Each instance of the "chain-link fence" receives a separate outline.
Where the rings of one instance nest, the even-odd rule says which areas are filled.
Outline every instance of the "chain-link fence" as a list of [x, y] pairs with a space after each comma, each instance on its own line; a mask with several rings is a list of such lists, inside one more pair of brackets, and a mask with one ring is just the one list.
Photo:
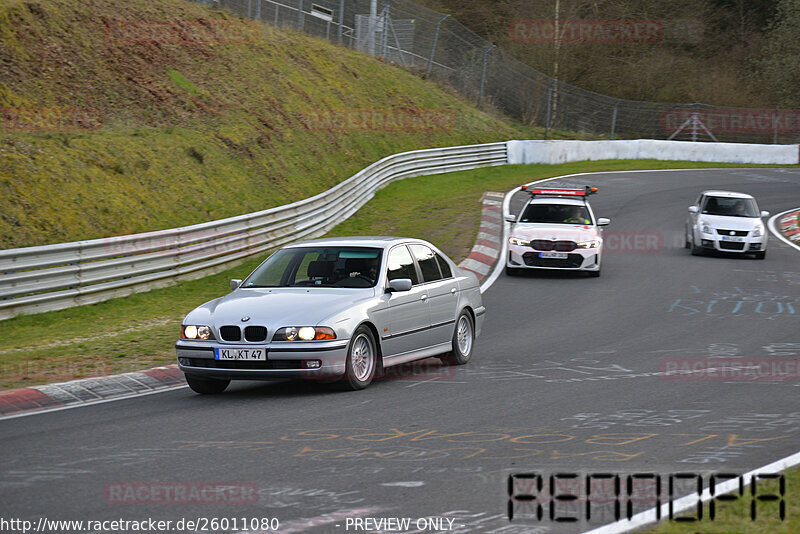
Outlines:
[[269, 24], [292, 28], [374, 56], [450, 86], [480, 105], [492, 106], [523, 123], [545, 128], [548, 136], [555, 130], [596, 138], [639, 138], [761, 143], [800, 143], [800, 110], [734, 108], [696, 104], [653, 103], [612, 98], [556, 80], [523, 63], [471, 31], [453, 18], [405, 0], [199, 0]]

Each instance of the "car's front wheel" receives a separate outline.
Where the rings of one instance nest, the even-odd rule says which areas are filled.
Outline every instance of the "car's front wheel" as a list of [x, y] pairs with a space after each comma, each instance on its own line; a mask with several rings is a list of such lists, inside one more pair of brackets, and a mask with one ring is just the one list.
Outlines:
[[473, 318], [467, 310], [461, 312], [456, 323], [452, 341], [452, 351], [441, 357], [442, 361], [451, 365], [464, 365], [469, 361], [472, 355], [475, 336]]
[[201, 377], [187, 374], [185, 377], [190, 388], [197, 393], [202, 394], [215, 394], [222, 393], [228, 386], [231, 380], [223, 379], [217, 379]]
[[765, 259], [766, 253], [766, 251], [762, 251], [760, 252], [756, 252], [755, 254], [755, 258], [758, 259], [762, 260]]
[[346, 369], [342, 384], [346, 389], [353, 390], [358, 390], [366, 388], [372, 381], [376, 370], [378, 357], [376, 343], [373, 335], [370, 329], [365, 326], [360, 326], [354, 333], [348, 348], [346, 363]]
[[703, 251], [702, 247], [698, 246], [694, 243], [694, 236], [692, 236], [692, 241], [690, 245], [691, 251], [691, 255], [698, 256], [699, 256], [703, 255]]

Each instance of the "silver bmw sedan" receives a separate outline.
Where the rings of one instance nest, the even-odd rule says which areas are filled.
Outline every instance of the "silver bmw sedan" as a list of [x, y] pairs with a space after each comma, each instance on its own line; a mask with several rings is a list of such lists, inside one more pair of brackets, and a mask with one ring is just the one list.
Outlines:
[[272, 254], [244, 280], [231, 280], [232, 292], [195, 308], [182, 322], [180, 339], [176, 344], [178, 363], [193, 391], [204, 394], [222, 393], [232, 380], [298, 378], [340, 382], [347, 389], [365, 389], [383, 368], [435, 356], [452, 365], [466, 364], [472, 356], [474, 340], [481, 330], [485, 312], [476, 275], [460, 268], [432, 244], [418, 239], [387, 237], [350, 237], [317, 240], [289, 245]]

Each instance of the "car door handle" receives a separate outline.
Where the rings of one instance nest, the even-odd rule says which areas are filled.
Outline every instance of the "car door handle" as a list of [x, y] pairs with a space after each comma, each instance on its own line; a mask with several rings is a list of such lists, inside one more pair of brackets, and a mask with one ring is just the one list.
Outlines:
[[456, 293], [456, 289], [454, 288], [453, 287], [450, 291], [451, 294], [455, 294]]
[[420, 298], [420, 300], [424, 300], [423, 301], [427, 299], [428, 297], [428, 295], [427, 294], [423, 294]]

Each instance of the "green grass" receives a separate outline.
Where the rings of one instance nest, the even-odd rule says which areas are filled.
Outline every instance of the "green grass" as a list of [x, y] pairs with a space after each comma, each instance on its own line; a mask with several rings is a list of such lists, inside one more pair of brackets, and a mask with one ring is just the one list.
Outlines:
[[[665, 521], [654, 527], [643, 531], [652, 534], [716, 533], [723, 534], [744, 533], [763, 534], [791, 534], [800, 532], [800, 468], [793, 468], [784, 473], [786, 477], [785, 494], [785, 520], [781, 521], [777, 502], [767, 501], [758, 501], [756, 520], [751, 520], [751, 487], [745, 488], [744, 496], [733, 502], [717, 501], [716, 506], [716, 514], [714, 521], [708, 520], [708, 503], [704, 503], [704, 516], [702, 521], [693, 523]], [[757, 495], [779, 494], [778, 481], [758, 481]], [[693, 513], [683, 517], [694, 517]]]
[[[182, 317], [193, 308], [228, 291], [228, 279], [244, 278], [264, 257], [251, 259], [222, 273], [170, 287], [86, 306], [3, 321], [3, 345], [0, 349], [0, 388], [6, 389], [88, 376], [134, 370], [174, 362], [174, 345]], [[522, 183], [554, 176], [582, 172], [660, 168], [722, 167], [727, 165], [648, 161], [606, 161], [548, 165], [504, 166], [425, 177], [417, 177], [394, 183], [378, 192], [372, 200], [348, 220], [332, 229], [328, 236], [363, 235], [392, 235], [420, 237], [430, 240], [458, 262], [467, 255], [477, 234], [481, 212], [480, 197], [486, 191], [506, 191]]]

